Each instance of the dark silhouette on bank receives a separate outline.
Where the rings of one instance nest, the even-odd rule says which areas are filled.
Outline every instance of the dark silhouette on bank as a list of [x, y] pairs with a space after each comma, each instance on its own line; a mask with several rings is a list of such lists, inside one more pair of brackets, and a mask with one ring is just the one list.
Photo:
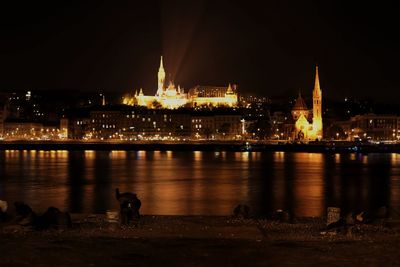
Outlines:
[[120, 193], [119, 188], [116, 188], [116, 198], [119, 202], [120, 204], [120, 208], [121, 224], [124, 225], [128, 225], [132, 223], [132, 222], [136, 222], [137, 223], [140, 217], [139, 208], [140, 210], [141, 205], [141, 201], [138, 199], [136, 194], [128, 192], [122, 193]]

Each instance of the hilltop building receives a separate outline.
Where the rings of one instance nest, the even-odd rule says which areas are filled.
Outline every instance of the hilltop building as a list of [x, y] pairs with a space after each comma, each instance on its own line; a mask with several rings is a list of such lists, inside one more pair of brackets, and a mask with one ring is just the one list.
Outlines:
[[145, 106], [149, 108], [158, 108], [156, 107], [171, 109], [179, 108], [186, 105], [191, 107], [202, 106], [226, 106], [233, 107], [238, 105], [238, 97], [236, 91], [236, 86], [220, 87], [197, 86], [189, 90], [188, 94], [184, 92], [184, 91], [178, 84], [177, 88], [171, 80], [167, 87], [165, 78], [166, 74], [163, 64], [163, 58], [161, 57], [157, 78], [158, 78], [158, 87], [155, 96], [148, 95], [144, 95], [143, 89], [140, 89], [138, 94], [137, 91], [133, 97], [125, 97], [122, 104], [131, 105]]

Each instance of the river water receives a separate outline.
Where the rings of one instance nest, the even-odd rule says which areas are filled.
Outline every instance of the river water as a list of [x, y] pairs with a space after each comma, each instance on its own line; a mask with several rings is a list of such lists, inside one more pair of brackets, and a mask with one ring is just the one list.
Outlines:
[[263, 216], [277, 209], [284, 209], [296, 216], [324, 216], [327, 206], [339, 206], [345, 211], [372, 210], [385, 205], [391, 207], [395, 211], [400, 210], [400, 154], [359, 154], [353, 153], [343, 154], [284, 152], [227, 152], [171, 151], [35, 151], [6, 150], [0, 152], [0, 198], [11, 203], [18, 200], [26, 202], [35, 210], [41, 212], [51, 205], [70, 212], [98, 213], [119, 207], [115, 197], [115, 188], [119, 187], [122, 192], [127, 191], [136, 192], [142, 201], [141, 213], [163, 215], [229, 215], [237, 204], [244, 203], [250, 206], [253, 214]]

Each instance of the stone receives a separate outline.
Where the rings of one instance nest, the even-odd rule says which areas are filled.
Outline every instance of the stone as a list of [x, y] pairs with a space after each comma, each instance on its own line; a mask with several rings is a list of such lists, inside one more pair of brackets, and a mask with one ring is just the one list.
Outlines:
[[329, 225], [338, 221], [339, 221], [340, 217], [341, 209], [337, 207], [328, 207], [327, 210], [327, 225]]
[[72, 222], [70, 214], [67, 212], [63, 212], [61, 211], [57, 208], [53, 207], [49, 207], [46, 212], [37, 218], [35, 225], [38, 230], [46, 229], [51, 228], [67, 228], [72, 227]]
[[24, 217], [26, 217], [32, 213], [34, 213], [33, 212], [30, 206], [22, 202], [15, 202], [14, 205], [16, 210], [17, 216]]
[[23, 229], [24, 227], [20, 225], [7, 225], [9, 226], [4, 226], [2, 229], [3, 233], [8, 233], [6, 234], [12, 233], [23, 232]]
[[355, 223], [355, 221], [353, 213], [352, 214], [351, 212], [347, 214], [345, 218], [347, 226], [348, 225], [354, 225]]
[[5, 221], [7, 219], [7, 215], [8, 203], [5, 201], [0, 200], [0, 222], [3, 221]]
[[36, 215], [34, 212], [32, 212], [27, 215], [22, 217], [19, 217], [18, 220], [18, 224], [22, 226], [31, 226], [35, 225], [37, 216]]
[[0, 212], [6, 213], [8, 208], [8, 203], [6, 201], [0, 200]]
[[289, 223], [291, 222], [291, 218], [290, 213], [281, 209], [277, 209], [272, 215], [272, 219], [278, 221], [282, 223]]
[[237, 205], [233, 211], [233, 215], [238, 218], [246, 219], [249, 218], [250, 212], [250, 210], [249, 206], [240, 204], [238, 206]]
[[106, 219], [108, 223], [118, 223], [119, 219], [119, 212], [117, 211], [110, 210], [106, 211]]
[[384, 219], [389, 217], [389, 211], [387, 207], [385, 206], [383, 206], [378, 209], [377, 209], [375, 213], [375, 217], [379, 219]]
[[371, 214], [367, 212], [364, 211], [356, 215], [356, 221], [357, 223], [366, 224], [371, 223], [373, 220], [373, 216], [371, 216]]
[[333, 222], [328, 225], [327, 226], [328, 231], [330, 229], [331, 229], [343, 227], [346, 225], [346, 221], [342, 218], [341, 218], [337, 221]]

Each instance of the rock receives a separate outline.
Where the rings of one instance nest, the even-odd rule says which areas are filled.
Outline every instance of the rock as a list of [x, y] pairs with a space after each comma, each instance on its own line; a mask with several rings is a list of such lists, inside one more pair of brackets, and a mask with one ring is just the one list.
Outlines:
[[387, 207], [385, 206], [383, 206], [379, 208], [375, 213], [375, 218], [382, 219], [388, 218], [389, 216], [389, 211]]
[[3, 221], [5, 221], [7, 219], [7, 215], [8, 203], [5, 201], [0, 200], [0, 222]]
[[341, 217], [338, 221], [330, 223], [331, 224], [327, 225], [327, 229], [329, 229], [327, 230], [335, 228], [344, 227], [346, 225], [346, 221], [342, 218]]
[[23, 229], [24, 227], [20, 225], [7, 225], [9, 226], [4, 226], [2, 229], [3, 232], [6, 233], [12, 233], [23, 232]]
[[16, 216], [17, 214], [16, 221], [17, 221], [19, 225], [26, 226], [33, 226], [36, 222], [37, 217], [35, 213], [33, 211], [30, 206], [22, 202], [15, 202], [14, 204], [16, 211]]
[[119, 219], [119, 212], [117, 211], [108, 210], [107, 212], [106, 210], [106, 219], [108, 223], [118, 223]]
[[27, 215], [18, 217], [17, 218], [18, 224], [22, 226], [31, 226], [35, 225], [37, 217], [35, 213], [33, 212], [32, 212]]
[[372, 222], [373, 220], [373, 218], [370, 213], [366, 212], [362, 211], [364, 212], [362, 212], [356, 215], [356, 222], [358, 223], [367, 224]]
[[249, 218], [250, 213], [250, 209], [249, 206], [240, 204], [238, 206], [237, 205], [233, 211], [233, 215], [236, 217], [245, 219]]
[[70, 214], [67, 212], [62, 212], [57, 208], [53, 207], [49, 207], [46, 212], [41, 215], [42, 216], [37, 216], [29, 207], [29, 206], [25, 204], [21, 205], [18, 204], [18, 211], [20, 219], [19, 224], [23, 226], [32, 226], [36, 230], [42, 230], [52, 228], [58, 229], [61, 228], [68, 228], [72, 226], [72, 222]]
[[340, 220], [340, 217], [341, 209], [337, 207], [328, 207], [327, 210], [327, 225], [329, 225], [336, 222]]
[[6, 213], [8, 208], [8, 203], [5, 201], [0, 200], [0, 212]]
[[277, 209], [272, 215], [272, 219], [278, 221], [282, 223], [289, 223], [291, 222], [291, 218], [290, 213], [281, 209]]
[[32, 213], [33, 212], [30, 206], [22, 202], [15, 202], [14, 205], [16, 210], [17, 216], [25, 217]]
[[351, 212], [347, 214], [345, 218], [346, 224], [349, 225], [354, 225], [355, 223], [355, 221], [353, 213], [352, 214]]

